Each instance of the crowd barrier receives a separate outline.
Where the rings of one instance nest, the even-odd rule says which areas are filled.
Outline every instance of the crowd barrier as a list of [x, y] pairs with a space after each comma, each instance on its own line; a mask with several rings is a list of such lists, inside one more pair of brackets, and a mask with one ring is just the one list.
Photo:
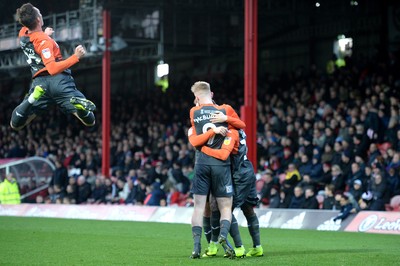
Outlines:
[[[387, 212], [365, 211], [356, 214], [352, 214], [344, 220], [333, 221], [340, 211], [328, 210], [281, 209], [255, 209], [258, 216], [261, 229], [262, 228], [303, 229], [327, 231], [344, 231], [373, 233], [396, 234], [400, 234], [400, 212]], [[190, 224], [193, 208], [187, 207], [157, 207], [125, 205], [66, 205], [44, 204], [22, 204], [18, 205], [0, 205], [0, 216], [40, 217], [72, 219], [82, 219], [103, 220], [153, 222], [176, 223]], [[247, 227], [247, 222], [240, 209], [235, 209], [234, 213], [240, 226]]]

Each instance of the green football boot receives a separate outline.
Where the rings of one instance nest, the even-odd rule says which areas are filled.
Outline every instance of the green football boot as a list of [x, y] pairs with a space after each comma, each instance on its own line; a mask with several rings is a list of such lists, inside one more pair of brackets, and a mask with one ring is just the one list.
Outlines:
[[212, 241], [211, 241], [208, 247], [205, 251], [205, 253], [201, 256], [205, 258], [208, 257], [212, 257], [216, 256], [217, 252], [218, 252], [218, 248], [217, 243], [216, 243]]
[[262, 246], [259, 247], [251, 248], [247, 254], [246, 253], [246, 257], [259, 257], [263, 256], [263, 250]]
[[235, 254], [237, 258], [244, 258], [246, 255], [245, 251], [246, 251], [243, 245], [240, 247], [236, 247], [234, 248]]
[[78, 110], [89, 111], [94, 111], [96, 108], [95, 104], [89, 100], [84, 98], [77, 97], [73, 97], [70, 99], [70, 103], [74, 105]]

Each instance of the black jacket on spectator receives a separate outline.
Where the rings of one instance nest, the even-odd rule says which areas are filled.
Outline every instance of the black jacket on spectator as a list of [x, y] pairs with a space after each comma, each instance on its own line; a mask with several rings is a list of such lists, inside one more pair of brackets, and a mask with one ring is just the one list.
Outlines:
[[325, 200], [324, 198], [322, 209], [330, 210], [334, 210], [337, 209], [336, 206], [336, 201], [334, 196], [330, 196], [332, 197], [325, 197]]
[[298, 209], [302, 208], [305, 201], [305, 198], [303, 194], [302, 196], [298, 197], [293, 196], [289, 205], [289, 208]]
[[80, 186], [77, 186], [78, 194], [77, 200], [77, 204], [83, 203], [87, 202], [88, 199], [91, 195], [91, 187], [89, 183], [87, 182], [86, 182]]
[[312, 196], [308, 198], [305, 198], [305, 199], [302, 206], [303, 209], [319, 209], [319, 205], [318, 200], [317, 200], [315, 195]]
[[68, 172], [66, 167], [62, 166], [60, 167], [55, 169], [51, 180], [49, 185], [52, 186], [56, 185], [60, 187], [62, 189], [60, 190], [65, 190], [66, 187], [68, 183]]

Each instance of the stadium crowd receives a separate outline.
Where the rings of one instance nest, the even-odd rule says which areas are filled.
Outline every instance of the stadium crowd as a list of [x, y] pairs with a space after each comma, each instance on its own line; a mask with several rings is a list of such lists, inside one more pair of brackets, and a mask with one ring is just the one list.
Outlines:
[[[368, 62], [364, 60], [353, 61], [347, 60], [346, 65], [330, 73], [312, 66], [308, 68], [300, 67], [294, 71], [277, 76], [267, 75], [260, 79], [258, 93], [258, 148], [257, 185], [262, 207], [285, 208], [335, 209], [340, 208], [341, 199], [350, 200], [356, 209], [386, 210], [391, 198], [400, 194], [400, 82], [399, 62], [392, 53], [388, 60]], [[10, 97], [1, 97], [0, 127], [0, 158], [17, 158], [35, 156], [47, 157], [56, 164], [56, 170], [47, 190], [27, 199], [27, 202], [77, 204], [134, 204], [163, 206], [170, 205], [193, 206], [190, 190], [195, 150], [189, 143], [186, 135], [189, 125], [189, 110], [193, 103], [189, 88], [193, 80], [183, 79], [164, 93], [155, 89], [132, 95], [113, 95], [111, 121], [111, 178], [101, 176], [101, 112], [96, 112], [98, 124], [92, 128], [84, 128], [74, 118], [65, 116], [56, 110], [36, 119], [26, 128], [17, 132], [8, 127], [12, 109], [21, 98], [9, 91]], [[243, 85], [237, 76], [227, 74], [220, 77], [204, 77], [210, 82], [217, 103], [228, 103], [238, 110], [243, 101], [242, 91]], [[21, 187], [21, 194], [40, 185], [33, 181]]]

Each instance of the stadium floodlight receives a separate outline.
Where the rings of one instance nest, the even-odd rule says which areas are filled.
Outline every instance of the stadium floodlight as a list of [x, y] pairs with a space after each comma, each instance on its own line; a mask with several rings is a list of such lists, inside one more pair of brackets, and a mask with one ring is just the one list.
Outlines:
[[168, 64], [163, 62], [164, 61], [160, 61], [157, 66], [157, 71], [156, 69], [157, 77], [160, 78], [164, 76], [167, 76], [169, 73], [169, 66]]

